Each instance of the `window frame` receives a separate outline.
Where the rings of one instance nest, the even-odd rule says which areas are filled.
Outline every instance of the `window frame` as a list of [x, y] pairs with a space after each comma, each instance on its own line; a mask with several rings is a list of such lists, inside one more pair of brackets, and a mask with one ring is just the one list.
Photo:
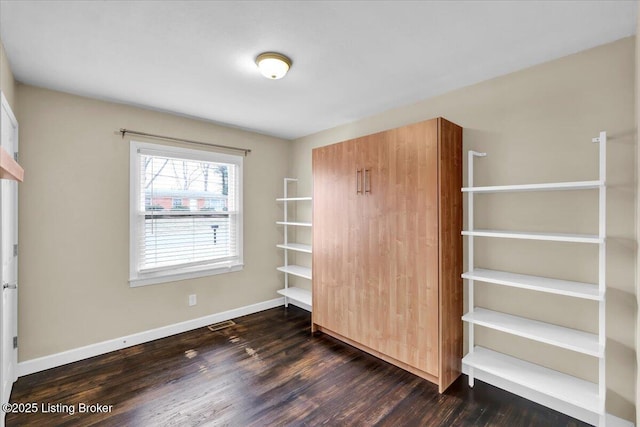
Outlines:
[[[239, 155], [234, 155], [217, 152], [201, 150], [130, 140], [130, 175], [129, 179], [130, 189], [129, 213], [130, 217], [129, 232], [129, 287], [136, 287], [177, 281], [239, 271], [243, 270], [243, 231], [244, 227], [243, 218], [243, 157]], [[238, 168], [236, 173], [237, 205], [237, 231], [236, 242], [239, 256], [233, 260], [213, 262], [209, 264], [192, 266], [174, 266], [143, 272], [138, 271], [139, 259], [138, 247], [139, 219], [139, 208], [143, 196], [140, 192], [140, 167], [139, 154], [140, 150], [154, 152], [161, 156], [175, 157], [180, 159], [233, 164]]]

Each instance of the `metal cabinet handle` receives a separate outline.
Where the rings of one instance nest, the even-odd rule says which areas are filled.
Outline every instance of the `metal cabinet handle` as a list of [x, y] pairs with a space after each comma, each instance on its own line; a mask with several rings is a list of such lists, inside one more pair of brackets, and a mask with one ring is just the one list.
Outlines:
[[361, 169], [357, 169], [356, 172], [356, 194], [361, 194], [362, 192], [361, 182], [361, 178], [362, 170]]
[[366, 194], [370, 194], [371, 192], [371, 181], [370, 176], [371, 170], [369, 169], [365, 169], [364, 172], [364, 193]]
[[17, 285], [15, 284], [9, 285], [11, 284], [5, 283], [3, 283], [3, 289], [17, 289]]

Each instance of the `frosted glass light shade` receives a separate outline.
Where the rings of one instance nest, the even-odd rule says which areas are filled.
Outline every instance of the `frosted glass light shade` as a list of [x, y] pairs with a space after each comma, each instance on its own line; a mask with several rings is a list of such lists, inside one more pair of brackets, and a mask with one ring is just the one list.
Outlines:
[[281, 54], [273, 52], [266, 52], [259, 55], [256, 59], [256, 63], [262, 75], [270, 79], [279, 79], [285, 76], [291, 65], [291, 60], [287, 57]]

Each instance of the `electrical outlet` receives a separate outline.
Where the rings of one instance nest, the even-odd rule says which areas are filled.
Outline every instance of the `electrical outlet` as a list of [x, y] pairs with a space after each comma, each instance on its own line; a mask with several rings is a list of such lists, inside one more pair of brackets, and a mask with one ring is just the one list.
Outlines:
[[188, 302], [189, 306], [193, 306], [197, 304], [197, 299], [196, 294], [190, 294], [188, 298]]

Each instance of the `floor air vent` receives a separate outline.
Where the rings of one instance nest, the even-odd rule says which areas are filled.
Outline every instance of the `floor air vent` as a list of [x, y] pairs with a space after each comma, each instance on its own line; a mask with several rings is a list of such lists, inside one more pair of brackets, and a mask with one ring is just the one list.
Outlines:
[[236, 325], [234, 321], [230, 320], [229, 320], [221, 322], [210, 325], [206, 327], [210, 330], [214, 332], [217, 331]]

